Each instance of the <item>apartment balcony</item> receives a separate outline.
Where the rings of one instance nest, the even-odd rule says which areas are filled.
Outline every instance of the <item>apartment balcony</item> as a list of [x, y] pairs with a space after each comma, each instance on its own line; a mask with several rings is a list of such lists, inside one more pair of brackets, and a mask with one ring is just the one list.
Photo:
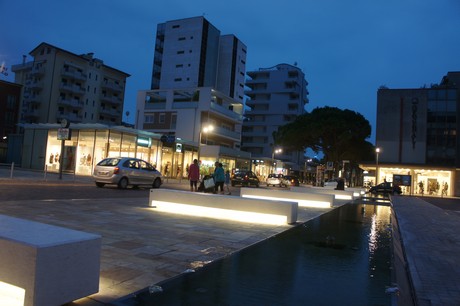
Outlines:
[[67, 70], [63, 68], [62, 70], [61, 68], [61, 75], [69, 78], [74, 80], [85, 81], [87, 80], [87, 75], [77, 70], [73, 69], [69, 69]]
[[228, 109], [223, 106], [213, 102], [211, 102], [210, 107], [210, 111], [216, 114], [222, 115], [232, 120], [238, 121], [242, 121], [244, 116], [233, 111]]
[[84, 105], [83, 101], [78, 100], [74, 99], [69, 99], [59, 98], [58, 101], [58, 105], [69, 107], [76, 109], [81, 109], [85, 106]]
[[116, 82], [106, 81], [108, 82], [103, 82], [101, 83], [101, 87], [104, 89], [114, 91], [112, 92], [122, 93], [124, 88], [123, 87], [122, 85], [118, 84], [114, 83]]
[[42, 90], [44, 86], [44, 82], [43, 81], [31, 80], [29, 81], [27, 81], [26, 84], [27, 87], [33, 90]]
[[[190, 109], [198, 108], [199, 102], [196, 102], [189, 101], [185, 102], [174, 102], [172, 106], [173, 109]], [[159, 102], [158, 104], [160, 104]]]
[[56, 117], [56, 121], [59, 122], [63, 119], [65, 119], [69, 122], [78, 123], [82, 122], [83, 118], [84, 117], [78, 114], [72, 113], [57, 112]]
[[34, 76], [40, 76], [44, 75], [45, 72], [45, 68], [43, 67], [33, 67], [30, 72], [31, 75]]
[[60, 89], [60, 90], [74, 94], [80, 95], [84, 95], [86, 92], [86, 90], [82, 87], [77, 85], [67, 84], [61, 83], [59, 87]]
[[39, 118], [40, 116], [39, 110], [37, 109], [27, 109], [22, 112], [24, 118], [30, 119], [31, 118]]
[[24, 97], [24, 101], [25, 103], [30, 105], [31, 104], [40, 104], [42, 103], [40, 95], [33, 94], [31, 95], [25, 95]]
[[[166, 102], [160, 102], [158, 103], [145, 103], [144, 109], [147, 110], [162, 109], [166, 109]], [[173, 108], [175, 108], [174, 105]], [[177, 108], [179, 108], [178, 106]]]
[[114, 117], [120, 117], [121, 115], [121, 111], [116, 109], [108, 108], [103, 108], [99, 109], [99, 114], [102, 115]]
[[116, 96], [112, 96], [104, 95], [100, 97], [101, 101], [107, 102], [115, 105], [119, 105], [122, 104], [123, 100], [120, 97]]
[[221, 127], [215, 127], [212, 132], [213, 136], [217, 136], [228, 139], [234, 141], [238, 141], [239, 143], [241, 136], [241, 134]]

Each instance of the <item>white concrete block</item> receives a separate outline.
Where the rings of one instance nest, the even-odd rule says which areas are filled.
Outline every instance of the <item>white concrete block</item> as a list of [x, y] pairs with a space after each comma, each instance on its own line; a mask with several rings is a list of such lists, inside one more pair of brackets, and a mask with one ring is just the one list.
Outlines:
[[102, 236], [26, 220], [0, 215], [0, 282], [15, 286], [25, 290], [24, 301], [24, 306], [46, 306], [61, 305], [98, 292], [99, 287], [101, 237]]
[[266, 189], [246, 188], [242, 187], [240, 191], [240, 197], [250, 198], [267, 199], [283, 201], [293, 201], [297, 202], [299, 207], [321, 207], [328, 208], [333, 206], [334, 200], [334, 195], [330, 194], [311, 193], [293, 192], [289, 190], [285, 189]]
[[202, 207], [245, 212], [254, 213], [278, 215], [285, 216], [288, 224], [296, 223], [297, 219], [298, 206], [297, 202], [292, 202], [276, 200], [269, 201], [265, 200], [244, 198], [232, 196], [227, 196], [215, 194], [209, 194], [175, 190], [159, 189], [150, 189], [149, 206], [156, 207], [158, 202], [174, 203], [192, 206]]

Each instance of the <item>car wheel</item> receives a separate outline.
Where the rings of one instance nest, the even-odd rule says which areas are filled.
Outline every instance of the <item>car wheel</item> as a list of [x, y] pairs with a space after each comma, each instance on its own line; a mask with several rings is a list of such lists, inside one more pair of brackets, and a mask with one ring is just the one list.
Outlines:
[[105, 186], [105, 183], [97, 182], [95, 182], [96, 186], [101, 188]]
[[153, 183], [152, 187], [155, 188], [160, 188], [161, 184], [161, 180], [158, 178], [157, 177]]
[[118, 188], [121, 189], [126, 189], [128, 185], [128, 179], [124, 177], [123, 178], [122, 177], [118, 183]]

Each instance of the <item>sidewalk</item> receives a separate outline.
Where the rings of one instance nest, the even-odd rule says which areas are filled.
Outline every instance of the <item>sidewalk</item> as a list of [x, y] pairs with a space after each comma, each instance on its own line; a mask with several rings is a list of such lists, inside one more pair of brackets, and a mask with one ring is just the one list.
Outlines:
[[[392, 199], [392, 205], [396, 215], [406, 260], [406, 268], [415, 293], [416, 305], [422, 306], [447, 305], [460, 305], [460, 265], [458, 261], [460, 257], [460, 212], [441, 209], [429, 203], [430, 200], [437, 201], [444, 200], [437, 197], [433, 199], [413, 197], [397, 196]], [[456, 204], [460, 206], [460, 199]]]

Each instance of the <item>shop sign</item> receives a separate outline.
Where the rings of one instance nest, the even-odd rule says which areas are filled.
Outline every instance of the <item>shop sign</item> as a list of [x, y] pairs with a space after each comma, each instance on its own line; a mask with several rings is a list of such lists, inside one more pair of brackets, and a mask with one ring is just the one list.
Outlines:
[[138, 137], [137, 140], [137, 145], [143, 147], [151, 147], [151, 138], [147, 137]]
[[182, 144], [180, 143], [176, 143], [176, 151], [177, 153], [181, 153], [182, 151]]
[[70, 140], [71, 138], [71, 130], [68, 128], [59, 128], [57, 134], [57, 140]]
[[393, 184], [396, 184], [400, 186], [411, 186], [411, 175], [395, 175], [394, 173], [393, 178]]

